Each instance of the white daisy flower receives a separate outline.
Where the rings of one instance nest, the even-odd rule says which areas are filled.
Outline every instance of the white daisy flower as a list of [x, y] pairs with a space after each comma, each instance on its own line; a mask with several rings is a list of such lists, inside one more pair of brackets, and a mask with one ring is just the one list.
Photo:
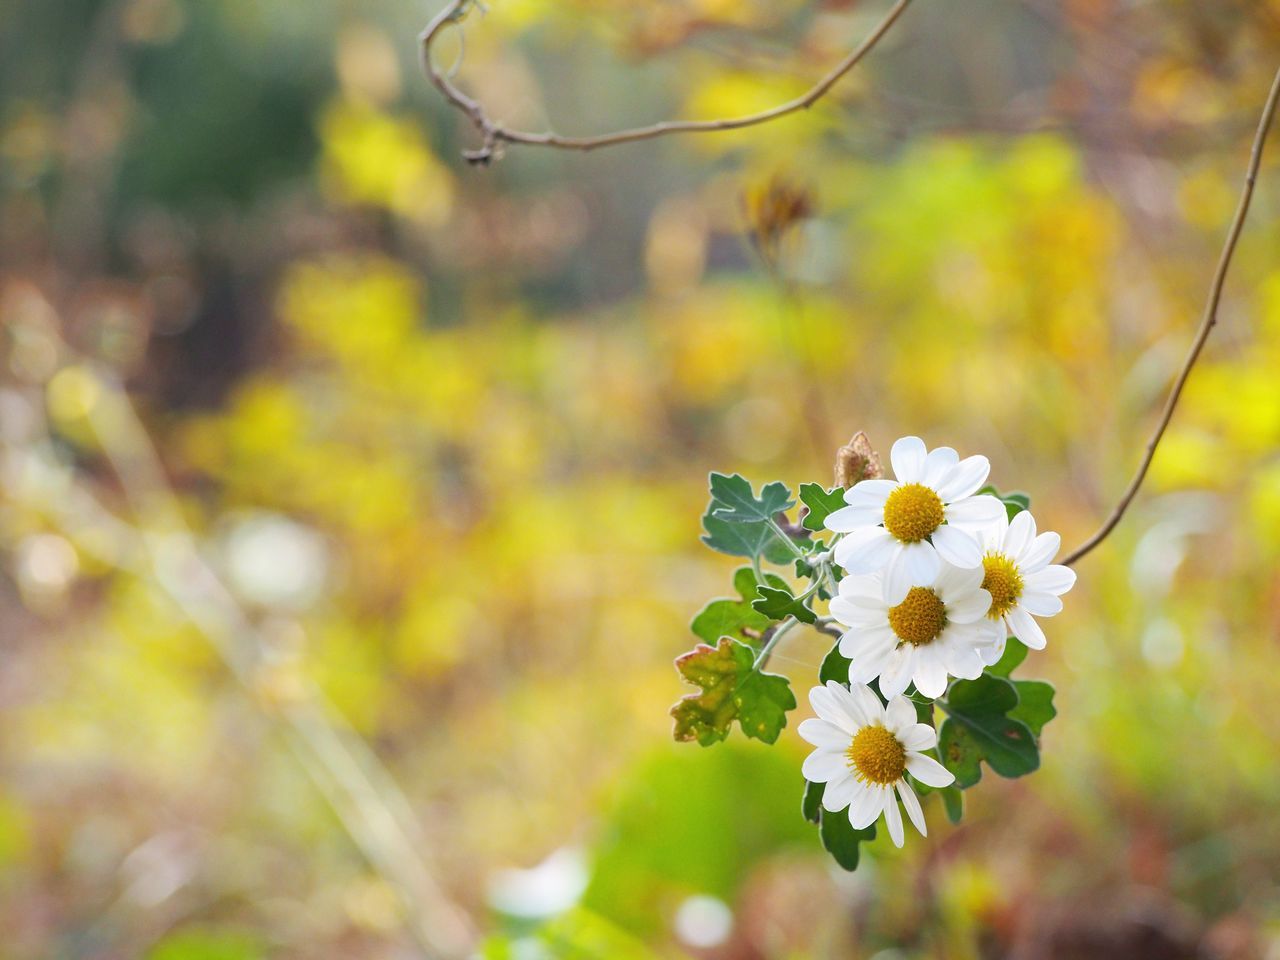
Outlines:
[[827, 811], [836, 812], [846, 809], [852, 827], [863, 830], [883, 815], [894, 845], [903, 847], [905, 830], [896, 799], [900, 798], [910, 820], [922, 835], [928, 835], [919, 799], [904, 777], [905, 772], [930, 787], [946, 787], [955, 777], [936, 760], [921, 753], [936, 746], [938, 736], [932, 726], [918, 722], [914, 706], [902, 695], [891, 698], [886, 709], [868, 686], [854, 683], [850, 688], [833, 681], [810, 690], [810, 701], [818, 717], [804, 720], [799, 727], [799, 735], [817, 748], [805, 759], [802, 770], [808, 781], [825, 783], [822, 804]]
[[983, 576], [982, 587], [991, 594], [992, 601], [987, 617], [1001, 627], [999, 643], [984, 653], [987, 663], [995, 663], [1003, 653], [1007, 636], [1015, 636], [1031, 649], [1044, 649], [1046, 642], [1045, 635], [1034, 617], [1051, 617], [1062, 611], [1063, 603], [1059, 598], [1073, 587], [1077, 576], [1069, 567], [1050, 563], [1059, 550], [1061, 541], [1058, 533], [1048, 532], [1037, 535], [1035, 521], [1029, 511], [1021, 511], [1010, 522], [1005, 515], [981, 533]]
[[984, 568], [963, 569], [942, 561], [935, 576], [924, 584], [911, 587], [900, 603], [886, 602], [880, 575], [847, 576], [839, 582], [838, 593], [830, 602], [831, 616], [849, 628], [839, 640], [840, 653], [851, 660], [850, 681], [865, 684], [879, 676], [879, 688], [886, 698], [902, 694], [912, 682], [925, 697], [937, 698], [946, 691], [949, 675], [966, 679], [978, 678], [989, 659], [989, 650], [1003, 641], [1003, 625], [986, 617], [991, 605], [991, 594], [982, 587]]
[[983, 559], [976, 534], [1005, 513], [1005, 506], [990, 495], [974, 496], [987, 480], [991, 465], [985, 456], [971, 456], [961, 461], [953, 448], [939, 447], [930, 452], [919, 438], [911, 436], [899, 439], [892, 447], [890, 458], [896, 480], [877, 479], [861, 481], [845, 492], [846, 506], [831, 513], [826, 520], [827, 529], [844, 535], [834, 548], [834, 561], [850, 573], [860, 574], [885, 571], [886, 601], [900, 603], [912, 586], [929, 583], [936, 577], [942, 559], [960, 568], [979, 568]]

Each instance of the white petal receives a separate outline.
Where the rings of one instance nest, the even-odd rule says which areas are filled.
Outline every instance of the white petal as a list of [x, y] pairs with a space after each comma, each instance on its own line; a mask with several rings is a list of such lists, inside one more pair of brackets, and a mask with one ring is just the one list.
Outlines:
[[961, 679], [973, 680], [981, 676], [986, 665], [983, 661], [979, 652], [980, 648], [972, 646], [952, 647], [947, 665], [950, 674]]
[[1003, 655], [1007, 645], [1007, 631], [1002, 627], [1000, 632], [1001, 638], [997, 643], [981, 647], [979, 651], [983, 663], [987, 666], [991, 666], [997, 663]]
[[857, 788], [848, 811], [848, 818], [854, 829], [863, 829], [875, 821], [883, 809], [883, 799], [881, 789], [866, 783], [855, 781]]
[[861, 504], [842, 507], [831, 512], [824, 521], [826, 529], [833, 532], [848, 533], [863, 527], [875, 526], [883, 522], [884, 516], [883, 505]]
[[984, 527], [997, 522], [1001, 512], [1008, 513], [1002, 502], [993, 496], [984, 494], [960, 499], [950, 503], [944, 509], [944, 515], [948, 524], [978, 535]]
[[1007, 511], [1003, 511], [992, 523], [982, 526], [979, 537], [983, 553], [996, 552], [1000, 553], [1007, 552], [1005, 544], [1010, 524], [1008, 518]]
[[904, 643], [894, 650], [880, 675], [879, 684], [881, 692], [887, 699], [902, 694], [912, 681], [916, 648], [909, 644]]
[[881, 478], [861, 481], [846, 490], [844, 496], [846, 503], [852, 505], [858, 505], [869, 503], [883, 505], [892, 491], [901, 485], [897, 481]]
[[809, 754], [802, 765], [802, 773], [807, 780], [814, 782], [826, 782], [837, 778], [847, 771], [847, 760], [843, 753], [820, 749]]
[[860, 657], [850, 657], [849, 679], [851, 683], [867, 684], [881, 675], [895, 648], [896, 642], [874, 650]]
[[1061, 545], [1061, 537], [1055, 532], [1047, 532], [1039, 535], [1016, 559], [1017, 564], [1021, 572], [1026, 575], [1036, 572], [1051, 562], [1058, 552]]
[[1000, 547], [1001, 551], [1010, 557], [1016, 559], [1029, 547], [1036, 537], [1036, 527], [1034, 519], [1030, 511], [1024, 510], [1017, 514], [1008, 525], [1008, 530]]
[[847, 627], [863, 630], [885, 620], [887, 613], [887, 605], [880, 601], [882, 609], [878, 610], [854, 602], [849, 598], [837, 596], [830, 601], [829, 610], [830, 615], [836, 620]]
[[854, 720], [859, 728], [880, 722], [880, 703], [876, 700], [874, 710], [868, 711], [865, 707], [865, 702], [861, 696], [851, 692], [850, 687], [830, 679], [826, 684], [827, 688], [846, 713]]
[[1060, 565], [1050, 565], [1024, 576], [1024, 583], [1027, 589], [1057, 595], [1061, 595], [1071, 590], [1076, 581], [1076, 574], [1071, 568]]
[[864, 684], [857, 684], [851, 684], [848, 693], [850, 698], [857, 706], [862, 716], [866, 717], [867, 725], [880, 724], [884, 721], [884, 709], [879, 699], [871, 689]]
[[903, 601], [912, 587], [931, 585], [939, 573], [941, 562], [934, 547], [925, 540], [909, 544], [900, 544], [896, 553], [890, 561], [883, 578], [883, 598], [889, 605], [895, 605]]
[[991, 601], [991, 596], [989, 592], [983, 589], [977, 589], [945, 604], [947, 620], [961, 624], [972, 623], [984, 618], [990, 609]]
[[847, 631], [841, 638], [839, 647], [841, 655], [851, 660], [857, 661], [866, 658], [884, 655], [897, 644], [898, 639], [886, 622], [882, 621], [881, 625]]
[[966, 458], [958, 463], [949, 473], [946, 479], [937, 491], [941, 499], [947, 503], [971, 496], [984, 485], [990, 472], [990, 462], [985, 456], [978, 455]]
[[955, 779], [953, 774], [941, 765], [938, 761], [919, 753], [910, 753], [907, 758], [906, 769], [911, 775], [922, 783], [932, 787], [939, 788], [950, 785]]
[[1007, 623], [1012, 633], [1030, 649], [1039, 650], [1044, 648], [1046, 644], [1046, 639], [1043, 631], [1028, 612], [1018, 606], [1010, 610], [1006, 616]]
[[1060, 613], [1063, 608], [1063, 601], [1058, 597], [1050, 593], [1040, 591], [1026, 590], [1019, 599], [1018, 606], [1035, 616], [1042, 617], [1050, 617]]
[[917, 752], [934, 748], [937, 743], [937, 731], [927, 723], [914, 723], [908, 730], [899, 735], [903, 747], [909, 752], [913, 751]]
[[857, 794], [858, 790], [858, 783], [846, 766], [845, 775], [827, 783], [824, 789], [822, 800], [823, 808], [834, 813], [844, 810], [850, 804]]
[[941, 562], [936, 549], [926, 540], [905, 545], [903, 550], [904, 560], [913, 586], [927, 586], [932, 584], [940, 572]]
[[883, 569], [891, 557], [892, 551], [898, 547], [898, 541], [881, 527], [866, 527], [847, 534], [835, 544], [834, 557], [837, 564], [852, 574], [871, 574]]
[[958, 454], [952, 447], [937, 447], [929, 452], [926, 458], [921, 479], [923, 484], [936, 490], [959, 462]]
[[926, 824], [919, 800], [911, 786], [904, 780], [899, 780], [896, 784], [896, 788], [909, 819], [922, 836], [927, 836]]
[[919, 482], [922, 477], [927, 453], [925, 445], [920, 438], [912, 436], [902, 438], [895, 442], [891, 450], [890, 459], [897, 480], [904, 484]]
[[951, 525], [942, 525], [933, 532], [931, 540], [939, 555], [948, 562], [960, 568], [975, 568], [982, 564], [982, 551], [977, 539], [972, 533]]
[[896, 696], [890, 699], [885, 711], [885, 717], [884, 726], [900, 740], [906, 733], [917, 724], [917, 713], [912, 703], [905, 696]]
[[840, 596], [848, 599], [853, 602], [858, 603], [861, 598], [870, 598], [883, 607], [881, 600], [882, 593], [881, 580], [878, 574], [848, 574], [839, 581], [837, 589]]
[[850, 735], [833, 724], [820, 718], [812, 717], [804, 720], [799, 724], [798, 733], [806, 741], [816, 747], [831, 750], [846, 750], [852, 741]]
[[816, 715], [834, 725], [852, 737], [861, 726], [848, 710], [843, 701], [838, 699], [828, 686], [816, 686], [810, 689], [809, 698]]
[[924, 696], [933, 699], [941, 696], [946, 692], [948, 676], [945, 664], [936, 643], [918, 650], [913, 674], [913, 678], [917, 689]]
[[904, 832], [901, 814], [893, 789], [885, 790], [887, 796], [884, 808], [886, 825], [891, 838], [896, 847], [901, 848], [904, 843]]
[[949, 564], [943, 564], [934, 583], [934, 587], [940, 598], [946, 603], [951, 602], [973, 592], [979, 588], [985, 576], [985, 572], [981, 564], [971, 568], [962, 568]]

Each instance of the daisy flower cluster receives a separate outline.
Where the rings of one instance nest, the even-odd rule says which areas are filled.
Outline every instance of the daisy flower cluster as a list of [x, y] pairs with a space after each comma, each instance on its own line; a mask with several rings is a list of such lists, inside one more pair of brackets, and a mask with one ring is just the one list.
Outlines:
[[[846, 628], [839, 640], [839, 652], [850, 661], [848, 689], [833, 682], [812, 691], [810, 699], [818, 719], [801, 723], [799, 734], [816, 748], [804, 765], [808, 780], [825, 783], [824, 810], [847, 809], [852, 826], [863, 829], [883, 811], [894, 844], [903, 845], [902, 824], [893, 790], [922, 834], [926, 832], [918, 801], [904, 775], [933, 787], [948, 786], [955, 776], [921, 752], [937, 746], [934, 728], [917, 722], [908, 689], [931, 701], [944, 695], [952, 678], [974, 680], [1002, 657], [1010, 634], [1032, 649], [1043, 649], [1047, 640], [1035, 617], [1050, 617], [1062, 610], [1061, 596], [1073, 586], [1076, 575], [1067, 567], [1050, 563], [1061, 545], [1056, 532], [1038, 533], [1031, 512], [1023, 510], [1009, 520], [1005, 502], [981, 491], [991, 471], [986, 456], [960, 457], [950, 446], [928, 450], [920, 438], [901, 438], [892, 447], [890, 459], [895, 479], [869, 478], [850, 487], [843, 497], [847, 505], [826, 516], [825, 529], [839, 535], [833, 550], [834, 562], [846, 571], [830, 604], [831, 616]], [[869, 686], [874, 681], [888, 705], [883, 709]]]
[[[984, 456], [961, 457], [952, 447], [929, 449], [919, 437], [906, 436], [891, 446], [888, 477], [865, 436], [859, 433], [836, 454], [836, 487], [802, 483], [796, 520], [788, 518], [797, 501], [786, 484], [774, 481], [757, 490], [742, 476], [712, 473], [702, 541], [716, 551], [749, 560], [733, 576], [736, 597], [712, 599], [690, 626], [702, 642], [675, 660], [682, 679], [699, 688], [672, 706], [675, 739], [709, 746], [726, 738], [735, 723], [747, 737], [775, 743], [797, 703], [788, 679], [767, 669], [782, 640], [794, 628], [806, 624], [837, 638], [808, 697], [814, 715], [800, 723], [797, 733], [814, 748], [803, 763], [805, 816], [819, 825], [823, 844], [846, 870], [857, 866], [857, 844], [870, 838], [881, 818], [894, 845], [903, 846], [905, 820], [927, 833], [920, 792], [940, 791], [953, 822], [963, 813], [959, 792], [979, 782], [982, 763], [999, 776], [1018, 777], [1038, 768], [1040, 730], [1056, 713], [1050, 684], [1011, 677], [1028, 650], [1044, 649], [1047, 639], [1040, 622], [1059, 613], [1076, 577], [1068, 567], [1052, 563], [1061, 545], [1058, 534], [1038, 531], [1025, 494], [1001, 494], [987, 484], [991, 465]], [[808, 582], [807, 589], [791, 586], [791, 575]], [[814, 604], [829, 601], [827, 614]]]

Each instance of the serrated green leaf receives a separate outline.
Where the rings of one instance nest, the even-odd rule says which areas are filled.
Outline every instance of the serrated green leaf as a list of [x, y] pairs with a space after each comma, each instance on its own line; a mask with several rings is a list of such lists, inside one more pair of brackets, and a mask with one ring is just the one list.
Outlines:
[[669, 713], [676, 720], [673, 735], [677, 741], [696, 740], [700, 745], [707, 746], [726, 738], [736, 718], [745, 735], [769, 743], [775, 742], [786, 721], [786, 712], [795, 708], [796, 702], [786, 677], [753, 670], [755, 652], [750, 646], [724, 636], [714, 648], [703, 643], [675, 660], [676, 668], [685, 680], [702, 688], [702, 692], [686, 696], [674, 705]]
[[964, 790], [981, 780], [980, 763], [984, 761], [997, 775], [1012, 778], [1032, 772], [1039, 767], [1039, 754], [1033, 732], [1021, 721], [1007, 714], [1018, 705], [1018, 694], [1011, 681], [986, 674], [974, 680], [957, 680], [950, 687], [946, 700], [938, 703], [949, 714], [939, 733], [939, 752], [942, 762], [956, 776], [956, 785]]
[[811, 624], [817, 620], [813, 611], [791, 593], [789, 589], [766, 586], [759, 586], [759, 597], [750, 604], [755, 611], [767, 617], [772, 621], [779, 621], [791, 616], [804, 623]]
[[838, 642], [824, 658], [820, 667], [819, 682], [824, 684], [830, 680], [834, 680], [840, 683], [848, 683], [851, 660], [840, 654]]
[[733, 556], [752, 558], [760, 557], [771, 563], [781, 565], [789, 562], [793, 557], [793, 553], [774, 529], [765, 522], [734, 522], [713, 516], [710, 507], [702, 520], [706, 535], [701, 538], [703, 543], [716, 551]]
[[1012, 682], [1017, 691], [1019, 699], [1018, 705], [1009, 712], [1009, 716], [1024, 723], [1038, 739], [1041, 734], [1044, 726], [1058, 714], [1053, 703], [1055, 691], [1053, 686], [1047, 682], [1035, 680], [1017, 680]]
[[773, 744], [786, 724], [786, 713], [795, 708], [797, 704], [788, 679], [782, 675], [753, 671], [742, 677], [734, 694], [738, 712], [739, 723], [746, 736]]
[[876, 833], [875, 825], [856, 831], [848, 820], [847, 810], [832, 812], [820, 806], [826, 784], [807, 782], [802, 803], [802, 811], [806, 819], [819, 825], [819, 834], [823, 846], [832, 856], [838, 865], [847, 871], [856, 871], [860, 857], [859, 845], [874, 840]]
[[1010, 677], [1014, 669], [1022, 663], [1028, 654], [1028, 649], [1021, 641], [1014, 637], [1010, 637], [1007, 641], [1006, 648], [999, 661], [986, 669], [986, 673], [1005, 678]]
[[[709, 644], [715, 644], [723, 635], [750, 642], [753, 638], [747, 635], [744, 630], [754, 630], [757, 636], [769, 626], [770, 619], [752, 608], [752, 602], [757, 596], [758, 586], [754, 572], [750, 567], [743, 567], [734, 572], [733, 585], [739, 596], [737, 600], [724, 598], [713, 600], [694, 618], [690, 625], [691, 632]], [[785, 588], [785, 582], [773, 575], [766, 574], [766, 582]]]
[[767, 521], [795, 505], [787, 486], [777, 480], [763, 486], [759, 499], [755, 496], [750, 482], [739, 474], [725, 475], [713, 472], [708, 479], [712, 499], [710, 511], [716, 518], [733, 522], [750, 522]]
[[960, 788], [953, 784], [938, 791], [942, 798], [947, 817], [952, 824], [959, 824], [963, 816], [963, 794]]
[[802, 520], [802, 525], [807, 529], [815, 532], [824, 530], [826, 518], [834, 511], [845, 506], [844, 489], [840, 487], [828, 491], [818, 483], [805, 483], [799, 487], [799, 499], [809, 509]]

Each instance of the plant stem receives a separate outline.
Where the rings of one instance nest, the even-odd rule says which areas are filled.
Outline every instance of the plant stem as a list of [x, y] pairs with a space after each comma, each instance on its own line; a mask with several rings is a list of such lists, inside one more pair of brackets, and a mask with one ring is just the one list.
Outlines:
[[753, 665], [753, 671], [760, 671], [767, 665], [773, 651], [783, 636], [793, 628], [799, 621], [792, 617], [787, 617], [774, 631], [757, 657]]

